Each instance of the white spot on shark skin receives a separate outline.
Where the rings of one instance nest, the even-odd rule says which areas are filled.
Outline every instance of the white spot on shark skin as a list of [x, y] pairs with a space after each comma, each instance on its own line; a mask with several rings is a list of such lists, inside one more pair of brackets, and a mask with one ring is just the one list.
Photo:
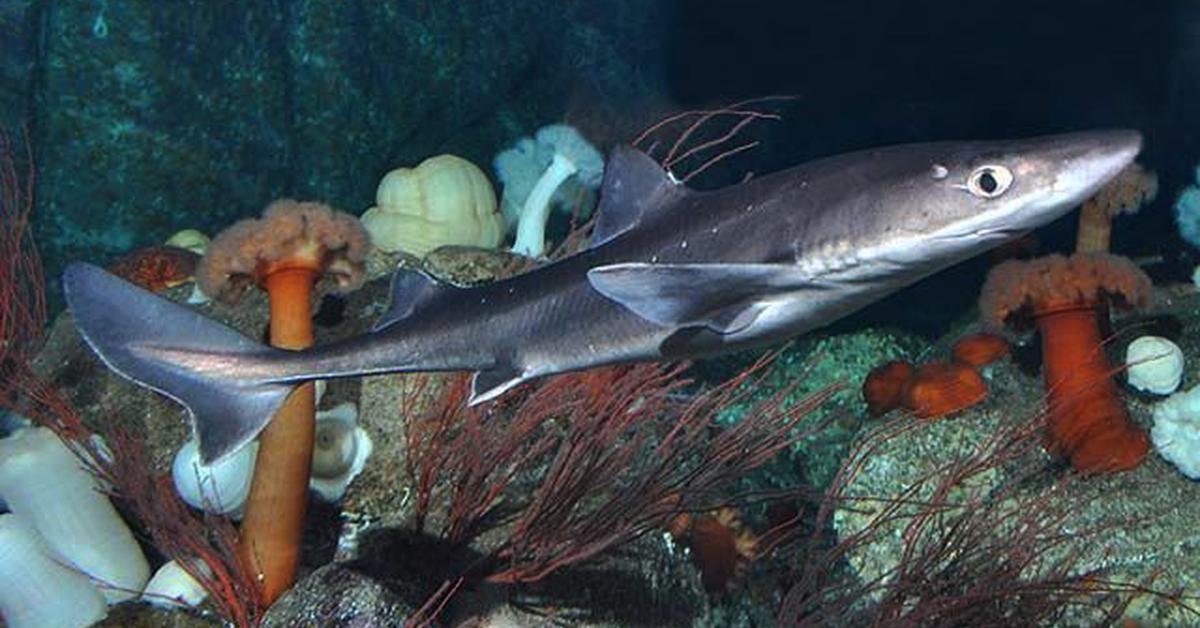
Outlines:
[[657, 263], [658, 261], [658, 257], [657, 255], [653, 255], [650, 259], [650, 263]]
[[950, 172], [947, 167], [941, 164], [933, 164], [931, 171], [931, 177], [936, 180], [940, 180], [946, 178]]
[[688, 246], [688, 242], [685, 240], [683, 240], [680, 245], [680, 246], [682, 249], [686, 249]]
[[714, 227], [711, 228], [711, 233], [715, 235], [718, 234], [719, 228], [714, 226]]

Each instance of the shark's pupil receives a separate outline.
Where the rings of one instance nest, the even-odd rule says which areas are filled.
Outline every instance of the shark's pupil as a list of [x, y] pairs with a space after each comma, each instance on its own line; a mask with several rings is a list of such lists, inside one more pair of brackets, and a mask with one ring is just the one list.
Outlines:
[[978, 180], [978, 185], [981, 190], [988, 194], [994, 193], [999, 188], [999, 183], [991, 172], [984, 171], [980, 176]]
[[1013, 181], [1012, 173], [1002, 165], [986, 165], [978, 168], [968, 177], [967, 187], [971, 194], [984, 198], [994, 198], [1005, 192]]

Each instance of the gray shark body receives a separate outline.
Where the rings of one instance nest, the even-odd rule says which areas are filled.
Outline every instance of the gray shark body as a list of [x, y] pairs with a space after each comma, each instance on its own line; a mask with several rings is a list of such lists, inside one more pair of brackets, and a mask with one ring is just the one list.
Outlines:
[[1101, 131], [1012, 141], [932, 143], [890, 147], [831, 157], [715, 191], [698, 193], [679, 184], [645, 155], [628, 148], [615, 149], [607, 167], [593, 245], [586, 251], [515, 277], [472, 288], [452, 287], [415, 271], [400, 271], [393, 281], [392, 303], [371, 334], [297, 353], [266, 348], [187, 308], [157, 297], [89, 265], [75, 264], [64, 272], [65, 293], [81, 334], [108, 366], [132, 380], [171, 396], [189, 409], [204, 460], [219, 459], [255, 437], [296, 384], [311, 379], [403, 371], [475, 370], [473, 403], [488, 400], [531, 378], [614, 363], [695, 357], [773, 343], [824, 325], [937, 271], [1051, 221], [1084, 200], [1133, 160], [1140, 148], [1140, 135], [1129, 131]]

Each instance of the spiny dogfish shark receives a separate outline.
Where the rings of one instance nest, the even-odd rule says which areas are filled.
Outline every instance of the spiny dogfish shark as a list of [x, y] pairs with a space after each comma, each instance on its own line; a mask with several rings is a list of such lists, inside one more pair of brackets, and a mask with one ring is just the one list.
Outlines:
[[532, 378], [616, 363], [692, 358], [775, 343], [832, 322], [910, 284], [1058, 218], [1090, 196], [1134, 160], [1141, 147], [1141, 135], [1128, 130], [1082, 132], [1016, 140], [921, 143], [878, 148], [824, 158], [714, 191], [696, 191], [684, 186], [647, 155], [625, 146], [614, 149], [607, 164], [591, 248], [521, 275], [474, 287], [452, 287], [416, 270], [401, 270], [393, 278], [391, 304], [372, 330], [362, 336], [301, 351], [286, 351], [264, 346], [192, 310], [141, 289], [89, 264], [73, 264], [64, 271], [65, 295], [79, 332], [111, 370], [174, 399], [188, 409], [203, 462], [218, 461], [258, 435], [294, 387], [308, 380], [394, 372], [474, 370], [472, 404], [487, 401]]

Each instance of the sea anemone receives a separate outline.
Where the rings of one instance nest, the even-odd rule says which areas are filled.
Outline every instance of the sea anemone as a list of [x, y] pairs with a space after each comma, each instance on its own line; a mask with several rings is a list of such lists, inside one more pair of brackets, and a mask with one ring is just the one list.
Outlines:
[[79, 458], [47, 427], [24, 429], [0, 441], [0, 495], [11, 511], [32, 527], [54, 553], [53, 558], [86, 574], [106, 586], [102, 594], [109, 602], [116, 603], [134, 597], [150, 576], [149, 565], [132, 533], [104, 493], [104, 489]]
[[[205, 293], [227, 302], [238, 300], [251, 283], [265, 287], [270, 302], [270, 341], [273, 346], [294, 350], [310, 347], [313, 341], [312, 294], [315, 283], [323, 279], [333, 280], [342, 291], [354, 288], [363, 282], [368, 236], [357, 219], [319, 203], [278, 200], [266, 208], [261, 219], [241, 220], [214, 238], [198, 269], [197, 279]], [[297, 387], [260, 436], [260, 446], [242, 528], [242, 550], [260, 578], [262, 602], [269, 605], [293, 583], [298, 557], [314, 444], [315, 422], [314, 386], [310, 383]]]
[[398, 168], [389, 172], [381, 179], [376, 192], [376, 204], [363, 213], [361, 220], [373, 243], [380, 250], [392, 253], [402, 251], [422, 258], [436, 248], [447, 245], [457, 245], [495, 248], [504, 238], [503, 218], [498, 211], [495, 193], [486, 175], [470, 161], [448, 154], [427, 158], [414, 168]]
[[957, 412], [981, 402], [987, 397], [988, 392], [986, 384], [977, 370], [970, 365], [947, 361], [925, 364], [917, 369], [904, 387], [901, 397], [903, 406], [913, 412], [918, 418], [929, 419], [942, 417]]
[[864, 398], [868, 406], [868, 411], [871, 416], [879, 416], [902, 406], [902, 395], [904, 388], [915, 372], [915, 368], [908, 362], [896, 360], [887, 362], [872, 369], [864, 381], [862, 390]]
[[689, 548], [693, 563], [700, 572], [702, 584], [707, 592], [718, 595], [728, 592], [747, 572], [758, 554], [759, 539], [755, 533], [743, 524], [737, 510], [727, 506], [718, 509], [714, 512], [696, 515], [682, 514], [674, 518], [670, 523], [669, 530], [674, 537]]
[[1111, 369], [1104, 354], [1097, 313], [1111, 300], [1120, 305], [1143, 306], [1150, 297], [1151, 283], [1148, 277], [1127, 259], [1105, 254], [1079, 254], [1069, 257], [1054, 255], [1025, 262], [1010, 261], [998, 265], [990, 272], [980, 295], [980, 310], [985, 321], [998, 327], [1007, 323], [1020, 326], [1031, 319], [1040, 332], [1049, 415], [1045, 444], [1051, 453], [1067, 457], [1075, 469], [1091, 473], [1126, 470], [1137, 466], [1147, 453], [1148, 441], [1145, 431], [1133, 423], [1117, 395]]
[[870, 416], [878, 416], [899, 408], [907, 409], [921, 419], [938, 418], [961, 411], [986, 399], [988, 390], [978, 368], [994, 361], [1008, 352], [1008, 344], [1004, 339], [993, 334], [979, 333], [964, 337], [955, 343], [952, 349], [952, 360], [935, 362], [916, 367], [905, 361], [891, 361], [874, 368], [868, 375], [863, 384], [863, 394]]
[[1158, 192], [1158, 180], [1156, 175], [1143, 169], [1139, 164], [1134, 163], [1125, 169], [1082, 205], [1079, 219], [1076, 253], [1105, 253], [1109, 251], [1111, 236], [1112, 220], [1116, 215], [1135, 212], [1144, 204], [1153, 200]]
[[978, 367], [985, 366], [1008, 354], [1010, 348], [1007, 340], [997, 334], [985, 333], [975, 333], [961, 338], [954, 343], [951, 352], [954, 361], [958, 363]]
[[[542, 257], [545, 251], [545, 231], [553, 198], [557, 190], [570, 179], [574, 179], [587, 189], [598, 187], [602, 180], [605, 164], [603, 155], [572, 127], [564, 125], [552, 125], [539, 129], [534, 139], [532, 154], [550, 156], [531, 187], [522, 205], [513, 251], [531, 257]], [[511, 173], [511, 168], [499, 169], [503, 162], [498, 160], [497, 167], [507, 182]], [[511, 197], [510, 191], [506, 189], [505, 194]], [[523, 192], [524, 185], [518, 182]]]
[[199, 255], [203, 255], [211, 242], [211, 238], [198, 230], [194, 229], [184, 229], [170, 236], [164, 243], [167, 246], [181, 248], [189, 250]]
[[1134, 389], [1156, 395], [1169, 395], [1175, 392], [1181, 384], [1185, 367], [1185, 359], [1182, 349], [1171, 340], [1160, 336], [1147, 335], [1136, 338], [1127, 346], [1125, 361], [1127, 383]]
[[141, 248], [120, 258], [107, 268], [110, 272], [146, 289], [155, 292], [161, 292], [166, 289], [193, 281], [200, 255], [188, 249], [169, 245]]
[[87, 576], [64, 563], [29, 524], [13, 514], [0, 514], [0, 624], [13, 628], [42, 628], [48, 626], [88, 626], [103, 619], [108, 614], [105, 598]]

